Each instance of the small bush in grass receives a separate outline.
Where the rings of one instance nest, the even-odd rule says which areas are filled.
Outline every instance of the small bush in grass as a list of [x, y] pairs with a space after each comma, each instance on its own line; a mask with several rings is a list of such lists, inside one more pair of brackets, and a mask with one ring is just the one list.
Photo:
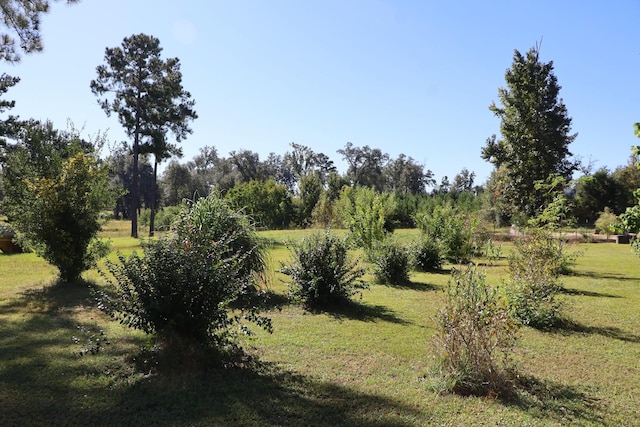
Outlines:
[[288, 283], [292, 296], [310, 307], [329, 307], [333, 304], [349, 300], [355, 294], [368, 286], [360, 278], [366, 272], [363, 268], [358, 266], [358, 261], [350, 259], [348, 252], [348, 245], [345, 240], [331, 235], [327, 229], [324, 233], [315, 233], [290, 246], [292, 256], [289, 265], [282, 264], [279, 271], [291, 278], [291, 282]]
[[377, 282], [386, 284], [399, 285], [406, 284], [409, 280], [409, 272], [411, 268], [411, 262], [409, 250], [397, 242], [392, 239], [387, 239], [374, 245], [372, 252], [368, 256], [374, 267], [374, 275]]
[[487, 285], [485, 281], [485, 275], [476, 271], [474, 267], [469, 267], [464, 271], [454, 271], [446, 291], [445, 304], [438, 316], [438, 331], [435, 338], [437, 361], [436, 369], [441, 381], [439, 389], [466, 395], [481, 395], [500, 394], [508, 391], [512, 384], [510, 359], [517, 332], [517, 326], [498, 297], [496, 289]]
[[112, 293], [96, 293], [100, 307], [124, 324], [154, 335], [162, 349], [181, 356], [202, 354], [201, 350], [212, 349], [218, 351], [236, 349], [235, 340], [238, 331], [248, 333], [246, 320], [271, 331], [270, 320], [259, 315], [258, 306], [249, 303], [257, 293], [256, 280], [265, 270], [264, 248], [260, 244], [252, 224], [247, 217], [229, 208], [224, 201], [212, 195], [184, 207], [178, 215], [173, 232], [157, 240], [144, 243], [144, 257], [133, 254], [129, 258], [119, 255], [119, 263], [107, 264], [113, 279], [105, 274], [113, 289]]
[[459, 212], [451, 206], [438, 206], [430, 213], [423, 212], [416, 215], [414, 219], [417, 226], [427, 238], [432, 239], [439, 242], [443, 250], [443, 257], [449, 261], [460, 264], [469, 262], [476, 249], [476, 245], [474, 241], [475, 231], [479, 223], [478, 219], [471, 216], [465, 213]]
[[417, 240], [413, 242], [410, 249], [413, 259], [413, 264], [418, 271], [426, 272], [439, 270], [442, 266], [442, 249], [440, 245], [437, 241], [421, 235]]
[[559, 321], [562, 303], [559, 299], [561, 287], [558, 281], [559, 276], [575, 258], [576, 254], [567, 254], [564, 244], [551, 236], [548, 232], [541, 230], [533, 230], [514, 242], [514, 247], [509, 257], [510, 277], [506, 285], [506, 293], [511, 313], [522, 324], [537, 327], [551, 327]]
[[496, 245], [491, 238], [486, 240], [483, 249], [483, 255], [486, 259], [490, 266], [492, 265], [501, 258], [502, 254], [502, 245]]

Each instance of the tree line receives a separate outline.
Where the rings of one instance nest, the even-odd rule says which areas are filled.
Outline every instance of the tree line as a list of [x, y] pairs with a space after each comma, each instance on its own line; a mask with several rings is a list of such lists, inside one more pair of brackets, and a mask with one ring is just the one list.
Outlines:
[[[348, 166], [342, 174], [328, 155], [293, 141], [285, 154], [270, 153], [265, 160], [249, 149], [232, 150], [225, 158], [212, 146], [201, 147], [199, 154], [185, 164], [171, 159], [182, 157], [181, 143], [191, 134], [190, 123], [197, 118], [193, 96], [183, 87], [179, 58], [163, 58], [159, 40], [151, 35], [137, 34], [124, 38], [120, 46], [105, 48], [104, 63], [96, 66], [96, 76], [88, 85], [106, 115], [115, 114], [131, 140], [115, 147], [106, 159], [98, 157], [105, 136], [83, 139], [75, 129], [56, 130], [51, 123], [26, 120], [10, 115], [0, 121], [1, 209], [20, 236], [64, 269], [66, 279], [78, 278], [80, 269], [86, 268], [100, 251], [94, 249], [102, 210], [111, 210], [116, 218], [131, 219], [131, 236], [138, 236], [138, 213], [148, 212], [149, 235], [154, 235], [156, 210], [215, 193], [252, 216], [258, 225], [265, 228], [306, 227], [316, 225], [346, 225], [347, 215], [369, 189], [382, 198], [367, 196], [369, 200], [384, 201], [384, 228], [415, 227], [418, 214], [432, 214], [437, 206], [455, 207], [457, 211], [473, 212], [496, 225], [591, 224], [605, 211], [622, 216], [628, 232], [636, 224], [627, 213], [637, 205], [640, 172], [636, 167], [638, 154], [612, 172], [605, 168], [594, 171], [577, 161], [568, 148], [578, 134], [572, 133], [568, 110], [559, 95], [561, 88], [553, 71], [553, 62], [541, 62], [538, 44], [524, 54], [514, 50], [512, 66], [505, 73], [506, 86], [498, 90], [499, 104], [491, 103], [489, 108], [500, 121], [500, 137], [490, 136], [480, 151], [481, 157], [495, 166], [485, 185], [475, 184], [475, 174], [465, 168], [450, 179], [446, 176], [437, 184], [431, 171], [404, 153], [393, 159], [381, 149], [349, 142], [337, 152]], [[8, 62], [20, 61], [20, 54], [42, 50], [38, 19], [48, 10], [49, 1], [13, 0], [2, 3], [1, 11], [5, 29], [0, 46], [1, 59]], [[4, 96], [20, 79], [3, 73], [0, 77], [0, 95]], [[15, 102], [0, 98], [0, 113], [9, 111]], [[158, 179], [158, 163], [172, 160]], [[67, 261], [68, 254], [77, 252], [82, 260]], [[577, 170], [583, 170], [583, 177], [572, 179]]]

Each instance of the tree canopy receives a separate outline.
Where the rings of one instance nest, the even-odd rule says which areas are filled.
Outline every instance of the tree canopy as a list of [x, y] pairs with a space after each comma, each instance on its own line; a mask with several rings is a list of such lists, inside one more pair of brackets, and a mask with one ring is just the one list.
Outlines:
[[517, 49], [514, 54], [512, 66], [505, 73], [506, 87], [498, 89], [498, 95], [501, 105], [491, 104], [489, 108], [500, 120], [500, 131], [503, 139], [497, 139], [495, 135], [488, 139], [486, 145], [482, 150], [482, 158], [492, 163], [505, 181], [500, 188], [500, 197], [504, 199], [508, 216], [523, 214], [527, 216], [533, 216], [539, 213], [549, 201], [543, 192], [536, 190], [536, 182], [543, 181], [552, 175], [557, 174], [568, 180], [578, 164], [570, 159], [571, 154], [568, 147], [578, 134], [571, 134], [571, 119], [568, 115], [566, 106], [558, 95], [561, 88], [553, 71], [553, 62], [541, 62], [539, 56], [539, 46], [531, 48], [524, 56]]
[[[179, 61], [176, 57], [163, 60], [160, 56], [162, 51], [159, 40], [155, 37], [143, 33], [124, 38], [121, 46], [105, 49], [105, 64], [97, 66], [97, 78], [90, 83], [91, 91], [99, 98], [99, 103], [107, 115], [116, 113], [120, 122], [129, 136], [133, 138], [133, 162], [132, 199], [136, 204], [138, 191], [138, 159], [143, 137], [150, 146], [146, 150], [155, 154], [157, 162], [170, 154], [172, 147], [165, 139], [168, 131], [173, 133], [178, 142], [191, 131], [187, 123], [197, 117], [193, 109], [194, 103], [189, 92], [182, 89]], [[132, 214], [132, 237], [137, 237], [137, 213], [135, 205]]]

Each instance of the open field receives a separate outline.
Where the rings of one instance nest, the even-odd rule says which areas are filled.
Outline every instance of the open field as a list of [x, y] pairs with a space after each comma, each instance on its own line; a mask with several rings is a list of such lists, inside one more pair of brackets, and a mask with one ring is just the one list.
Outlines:
[[[511, 400], [440, 395], [429, 389], [428, 370], [432, 360], [430, 342], [435, 330], [434, 316], [441, 303], [451, 265], [440, 274], [412, 273], [410, 286], [394, 287], [372, 284], [353, 305], [333, 313], [310, 313], [280, 297], [281, 305], [271, 311], [275, 332], [270, 335], [261, 331], [244, 342], [246, 350], [260, 359], [254, 366], [201, 373], [149, 374], [135, 370], [131, 358], [146, 341], [144, 334], [122, 328], [92, 306], [86, 287], [58, 288], [49, 286], [56, 271], [33, 254], [0, 255], [0, 425], [315, 425], [324, 426], [347, 425], [397, 426], [428, 425], [458, 426], [475, 425], [533, 426], [562, 425], [640, 426], [640, 260], [627, 245], [595, 243], [576, 246], [582, 253], [570, 276], [564, 276], [567, 324], [563, 328], [544, 332], [523, 327], [516, 356], [524, 388]], [[283, 240], [300, 238], [309, 231], [272, 231], [261, 233], [270, 243], [272, 269], [289, 257]], [[110, 223], [105, 233], [114, 247], [127, 253], [139, 247], [139, 240], [128, 238], [128, 223]], [[490, 283], [499, 284], [506, 275], [506, 258], [491, 266], [484, 266]], [[270, 273], [268, 287], [279, 296], [286, 292], [280, 273]], [[79, 355], [81, 351], [95, 348], [97, 339], [109, 339], [98, 354]], [[84, 276], [100, 285], [102, 278], [93, 270]], [[401, 238], [410, 239], [415, 230], [399, 230]]]

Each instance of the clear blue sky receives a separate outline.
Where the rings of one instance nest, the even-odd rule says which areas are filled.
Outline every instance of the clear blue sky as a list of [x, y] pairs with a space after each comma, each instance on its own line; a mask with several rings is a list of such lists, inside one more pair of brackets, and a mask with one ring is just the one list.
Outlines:
[[19, 65], [2, 64], [6, 72], [23, 80], [6, 95], [17, 102], [14, 112], [25, 118], [51, 119], [57, 127], [65, 128], [67, 117], [90, 133], [107, 129], [111, 140], [127, 139], [115, 117], [107, 118], [89, 89], [97, 65], [104, 63], [104, 48], [119, 46], [124, 37], [141, 32], [159, 37], [164, 56], [181, 58], [184, 87], [193, 94], [199, 119], [193, 123], [193, 134], [181, 144], [188, 161], [205, 145], [215, 146], [222, 157], [242, 147], [259, 153], [262, 160], [271, 152], [283, 155], [294, 141], [328, 155], [344, 171], [344, 164], [336, 151], [347, 143], [378, 148], [394, 157], [404, 152], [433, 171], [439, 181], [445, 174], [451, 178], [464, 167], [476, 172], [478, 183], [483, 183], [493, 168], [479, 157], [486, 138], [499, 131], [499, 121], [487, 108], [497, 97], [497, 88], [504, 85], [504, 72], [511, 64], [514, 48], [524, 52], [542, 39], [541, 60], [553, 61], [561, 92], [579, 138], [569, 147], [574, 154], [601, 167], [614, 168], [627, 162], [631, 145], [640, 142], [633, 134], [633, 123], [640, 120], [640, 4], [639, 0], [591, 1], [535, 1], [285, 0], [134, 0], [83, 0], [72, 7], [56, 2], [42, 24], [45, 48], [42, 53], [25, 56]]

